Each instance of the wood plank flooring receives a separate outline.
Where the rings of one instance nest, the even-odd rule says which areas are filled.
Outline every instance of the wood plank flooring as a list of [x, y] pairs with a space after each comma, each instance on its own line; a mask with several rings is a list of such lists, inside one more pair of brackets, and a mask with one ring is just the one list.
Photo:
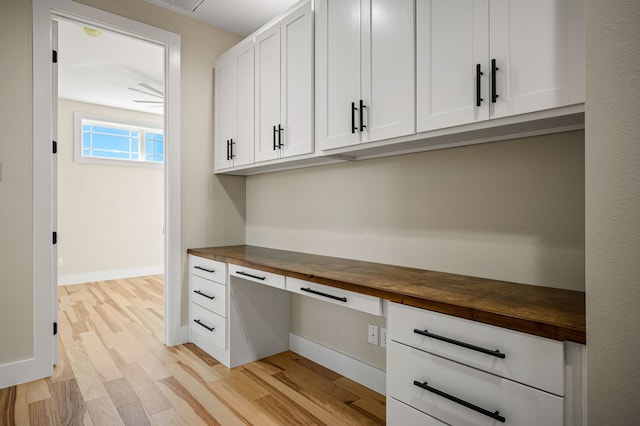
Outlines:
[[163, 344], [164, 326], [163, 319], [164, 303], [162, 275], [59, 287], [59, 362], [50, 378], [0, 390], [0, 425], [260, 425], [358, 425], [385, 424], [385, 397], [370, 390], [292, 352], [286, 352], [230, 370], [191, 343], [170, 348]]

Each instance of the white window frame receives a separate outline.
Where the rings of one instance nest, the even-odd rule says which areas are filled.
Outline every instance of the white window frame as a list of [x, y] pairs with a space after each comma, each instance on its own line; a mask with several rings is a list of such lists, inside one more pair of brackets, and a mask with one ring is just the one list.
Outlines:
[[[74, 112], [74, 161], [80, 163], [124, 166], [162, 168], [165, 164], [159, 162], [146, 160], [146, 154], [145, 150], [146, 146], [145, 133], [150, 132], [164, 134], [162, 124], [145, 121], [134, 120], [80, 112]], [[134, 130], [139, 132], [140, 144], [138, 150], [138, 159], [121, 159], [111, 158], [89, 157], [82, 155], [83, 147], [83, 124], [98, 124], [104, 127], [109, 127]], [[163, 152], [166, 158], [166, 144]]]

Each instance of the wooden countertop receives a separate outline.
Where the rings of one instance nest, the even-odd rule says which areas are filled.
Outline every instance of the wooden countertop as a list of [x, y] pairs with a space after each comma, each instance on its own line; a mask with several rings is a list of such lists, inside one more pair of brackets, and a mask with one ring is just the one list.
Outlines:
[[187, 253], [202, 257], [252, 268], [379, 297], [398, 303], [426, 309], [497, 326], [562, 341], [566, 340], [586, 344], [585, 296], [582, 292], [506, 282], [460, 275], [382, 264], [250, 246], [228, 246], [191, 249]]

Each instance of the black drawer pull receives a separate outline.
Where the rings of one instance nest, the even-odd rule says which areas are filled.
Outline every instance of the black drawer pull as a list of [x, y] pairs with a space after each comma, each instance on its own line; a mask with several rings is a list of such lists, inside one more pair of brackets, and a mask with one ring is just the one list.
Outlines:
[[194, 294], [195, 293], [211, 300], [214, 300], [215, 298], [215, 296], [212, 296], [202, 292], [199, 290], [194, 290]]
[[277, 130], [275, 124], [273, 127], [273, 150], [275, 151], [278, 147], [278, 145], [276, 143], [276, 136]]
[[502, 359], [506, 359], [506, 354], [502, 353], [498, 350], [492, 350], [481, 347], [449, 338], [431, 333], [426, 330], [413, 329], [414, 333], [429, 337], [469, 349], [497, 357]]
[[366, 107], [364, 104], [362, 98], [359, 102], [359, 106], [360, 108], [359, 112], [360, 116], [360, 132], [362, 132], [365, 130], [363, 129], [367, 127], [368, 126], [364, 125], [364, 110]]
[[243, 272], [244, 271], [236, 271], [237, 274], [245, 276], [264, 281], [266, 278], [267, 277], [262, 277], [258, 276]]
[[357, 111], [356, 105], [355, 102], [352, 102], [351, 105], [351, 133], [354, 134], [357, 129], [358, 131], [358, 129], [355, 124], [355, 111]]
[[215, 327], [210, 327], [201, 322], [199, 319], [194, 319], [194, 323], [195, 322], [198, 324], [211, 332], [213, 332], [215, 329]]
[[496, 59], [492, 59], [491, 62], [491, 94], [492, 98], [491, 102], [496, 103], [499, 96], [497, 93], [496, 80], [496, 73], [499, 69], [496, 64]]
[[216, 271], [213, 269], [209, 269], [199, 266], [194, 266], [195, 269], [198, 269], [203, 271], [206, 272], [210, 273], [214, 273]]
[[426, 381], [423, 383], [414, 380], [413, 384], [416, 386], [428, 391], [436, 394], [451, 401], [464, 406], [475, 411], [491, 418], [500, 422], [505, 423], [506, 419], [500, 415], [499, 411], [491, 412], [485, 409], [466, 401], [432, 387], [428, 385]]
[[329, 294], [314, 290], [310, 288], [302, 288], [299, 290], [306, 292], [318, 295], [325, 297], [343, 302], [347, 302], [347, 298], [345, 297], [340, 297]]
[[480, 64], [476, 64], [476, 107], [480, 107], [483, 100], [481, 97], [481, 76], [485, 74], [481, 71], [481, 66]]

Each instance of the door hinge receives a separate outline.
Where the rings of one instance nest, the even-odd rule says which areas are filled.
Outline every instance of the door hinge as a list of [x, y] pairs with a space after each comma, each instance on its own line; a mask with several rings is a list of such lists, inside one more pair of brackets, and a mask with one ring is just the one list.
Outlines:
[[53, 232], [52, 237], [52, 244], [57, 244], [57, 232]]
[[53, 63], [57, 63], [58, 61], [58, 52], [55, 50], [53, 50], [52, 53], [52, 61]]
[[58, 150], [57, 147], [57, 141], [52, 141], [52, 153], [55, 154], [56, 154]]
[[58, 327], [57, 322], [54, 322], [53, 325], [53, 334], [54, 336], [57, 335], [58, 331]]

